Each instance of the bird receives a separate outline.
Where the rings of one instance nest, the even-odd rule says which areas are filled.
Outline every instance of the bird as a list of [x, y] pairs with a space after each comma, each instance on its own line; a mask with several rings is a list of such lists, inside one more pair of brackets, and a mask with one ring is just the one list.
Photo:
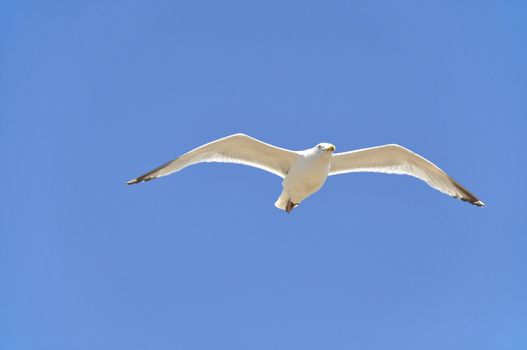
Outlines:
[[215, 140], [194, 149], [126, 183], [130, 185], [148, 181], [177, 172], [191, 165], [204, 162], [236, 163], [254, 167], [267, 171], [282, 178], [282, 191], [275, 203], [276, 207], [289, 213], [303, 201], [321, 188], [329, 176], [358, 172], [367, 172], [408, 175], [420, 179], [436, 190], [479, 207], [485, 207], [484, 203], [468, 190], [427, 159], [398, 144], [391, 144], [339, 153], [335, 153], [336, 147], [332, 144], [324, 142], [306, 150], [296, 151], [274, 146], [242, 133], [238, 133]]

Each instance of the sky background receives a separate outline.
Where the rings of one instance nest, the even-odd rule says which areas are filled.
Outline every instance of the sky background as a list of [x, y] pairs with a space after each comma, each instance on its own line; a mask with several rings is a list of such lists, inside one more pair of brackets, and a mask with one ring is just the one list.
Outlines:
[[[0, 348], [7, 350], [116, 349], [428, 349], [527, 349], [527, 205], [525, 141], [527, 130], [527, 3], [523, 1], [76, 1], [20, 1], [4, 1], [0, 6], [0, 157], [2, 172], [0, 207]], [[409, 177], [377, 174], [354, 174], [330, 177], [324, 188], [288, 215], [272, 206], [281, 191], [281, 179], [264, 171], [237, 165], [201, 164], [160, 180], [129, 187], [124, 182], [203, 143], [240, 131], [281, 147], [304, 150], [322, 141], [334, 143], [340, 151], [397, 142], [431, 159], [489, 205], [481, 209], [450, 198]]]

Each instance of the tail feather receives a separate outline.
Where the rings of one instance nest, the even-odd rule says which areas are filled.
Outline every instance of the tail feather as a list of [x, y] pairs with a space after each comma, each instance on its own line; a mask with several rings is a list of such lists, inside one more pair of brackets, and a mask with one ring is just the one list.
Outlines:
[[286, 193], [282, 192], [282, 193], [275, 203], [275, 207], [276, 207], [282, 210], [286, 210], [286, 207], [289, 200], [289, 196]]

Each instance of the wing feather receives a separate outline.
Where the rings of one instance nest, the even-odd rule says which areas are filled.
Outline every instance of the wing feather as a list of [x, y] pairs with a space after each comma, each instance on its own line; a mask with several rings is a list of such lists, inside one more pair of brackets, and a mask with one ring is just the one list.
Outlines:
[[292, 164], [298, 156], [296, 152], [281, 148], [268, 144], [246, 135], [242, 134], [235, 134], [211, 142], [201, 146], [138, 177], [127, 182], [130, 185], [168, 175], [181, 170], [196, 163], [207, 162], [237, 163], [251, 166], [265, 170], [283, 178], [287, 175]]
[[477, 197], [431, 162], [423, 157], [401, 146], [394, 144], [386, 145], [342, 153], [338, 153], [333, 156], [329, 175], [333, 175], [356, 172], [375, 172], [391, 174], [401, 174], [413, 176], [422, 180], [432, 187], [446, 194], [478, 206], [486, 206]]

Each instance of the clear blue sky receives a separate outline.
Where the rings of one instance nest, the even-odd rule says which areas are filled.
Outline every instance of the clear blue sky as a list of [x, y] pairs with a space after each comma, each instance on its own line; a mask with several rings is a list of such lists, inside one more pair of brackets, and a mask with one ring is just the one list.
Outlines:
[[[527, 205], [525, 144], [527, 131], [527, 6], [525, 1], [239, 1], [110, 1], [5, 1], [0, 6], [0, 148], [2, 171], [0, 214], [0, 348], [8, 350], [69, 349], [322, 349], [511, 350], [527, 348]], [[413, 178], [378, 174], [355, 174], [330, 178], [325, 187], [288, 215], [272, 206], [281, 190], [281, 179], [259, 170], [235, 165], [211, 164], [197, 165], [165, 179], [130, 187], [124, 182], [204, 142], [240, 131], [285, 148], [305, 149], [321, 141], [334, 143], [340, 151], [397, 142], [431, 159], [489, 204], [483, 209], [446, 197]]]

